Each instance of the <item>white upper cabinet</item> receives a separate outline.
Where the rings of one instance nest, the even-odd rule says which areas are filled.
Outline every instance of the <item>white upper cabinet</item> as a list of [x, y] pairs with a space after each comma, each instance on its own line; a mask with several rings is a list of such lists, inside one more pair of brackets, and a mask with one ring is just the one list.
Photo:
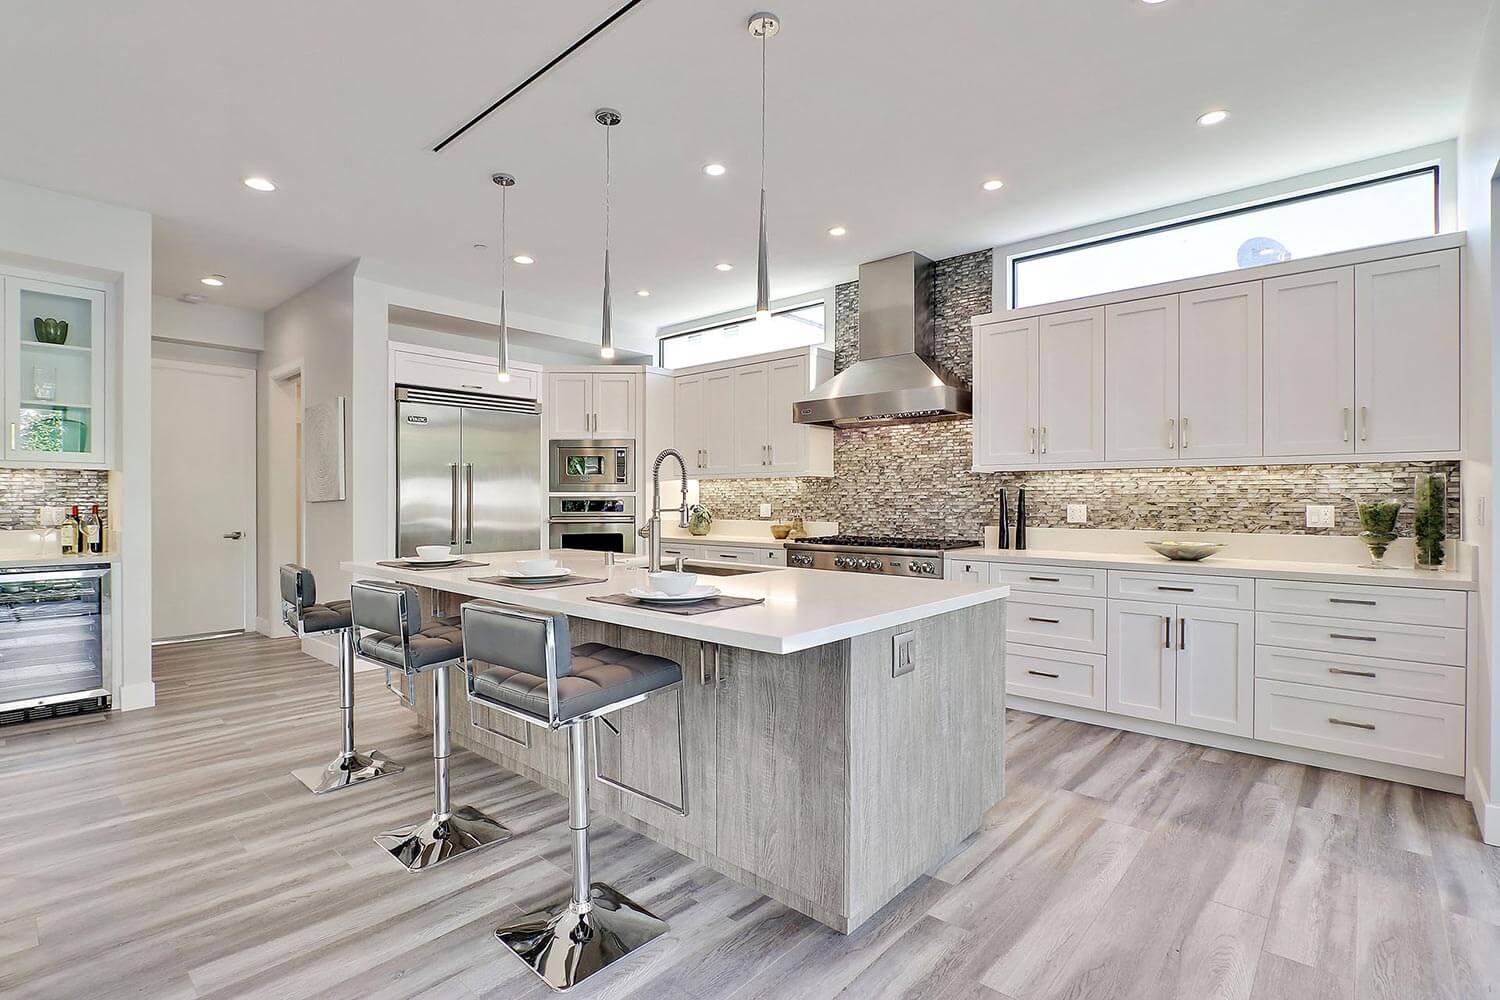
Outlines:
[[974, 360], [975, 385], [974, 404], [974, 458], [976, 466], [1012, 466], [1037, 463], [1039, 459], [1037, 436], [1039, 413], [1038, 389], [1040, 380], [1039, 318], [1032, 318], [1013, 322], [982, 326], [975, 329]]
[[546, 373], [547, 389], [544, 405], [548, 437], [555, 439], [591, 439], [634, 438], [638, 436], [639, 401], [643, 376], [638, 372], [623, 370], [618, 372], [587, 372], [555, 371]]
[[703, 417], [705, 375], [698, 374], [677, 377], [673, 379], [674, 397], [674, 424], [673, 445], [682, 454], [690, 479], [699, 475], [703, 472], [705, 440], [705, 429]]
[[769, 462], [768, 452], [769, 386], [769, 373], [766, 365], [754, 365], [734, 369], [735, 448], [733, 461], [736, 469], [753, 471], [763, 474]]
[[540, 371], [532, 366], [513, 362], [510, 371], [511, 379], [502, 383], [496, 377], [496, 363], [493, 358], [481, 360], [477, 357], [401, 343], [392, 343], [392, 381], [399, 384], [537, 399]]
[[1360, 453], [1458, 451], [1461, 438], [1461, 364], [1459, 326], [1459, 250], [1453, 249], [1358, 265], [1355, 269], [1355, 360], [1356, 450]]
[[1190, 292], [1179, 295], [1179, 390], [1178, 443], [1180, 459], [1259, 458], [1262, 451], [1262, 310], [1261, 283], [1257, 281]]
[[601, 438], [632, 438], [638, 435], [637, 410], [642, 376], [633, 372], [614, 373], [600, 373], [594, 375], [594, 436]]
[[1355, 268], [1344, 267], [1266, 280], [1263, 284], [1264, 452], [1266, 456], [1338, 455], [1353, 451], [1355, 344]]
[[1169, 460], [1177, 456], [1179, 320], [1178, 297], [1171, 295], [1112, 305], [1106, 308], [1106, 458], [1112, 461]]
[[795, 474], [808, 466], [809, 429], [793, 422], [794, 403], [807, 395], [811, 387], [808, 368], [809, 360], [805, 354], [792, 358], [772, 362], [767, 365], [768, 377], [769, 412], [768, 466], [775, 475]]
[[99, 465], [106, 461], [106, 348], [108, 341], [104, 291], [19, 277], [6, 277], [0, 284], [4, 291], [3, 350], [0, 354], [0, 397], [4, 406], [6, 426], [3, 454], [5, 460], [53, 465]]
[[594, 407], [593, 376], [587, 373], [551, 372], [546, 375], [546, 403], [548, 437], [556, 439], [585, 438], [592, 436], [592, 418]]
[[705, 474], [733, 474], [737, 468], [735, 460], [736, 437], [735, 373], [733, 369], [710, 372], [703, 376], [703, 409], [701, 415], [704, 451], [702, 470]]
[[1038, 397], [1039, 409], [1038, 449], [1041, 462], [1073, 463], [1102, 461], [1105, 457], [1105, 309], [1097, 308], [1043, 317], [1039, 328], [1040, 368]]

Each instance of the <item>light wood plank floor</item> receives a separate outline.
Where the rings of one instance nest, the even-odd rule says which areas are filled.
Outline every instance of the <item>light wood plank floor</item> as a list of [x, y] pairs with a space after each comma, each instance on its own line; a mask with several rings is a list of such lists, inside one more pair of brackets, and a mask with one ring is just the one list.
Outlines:
[[[1500, 852], [1481, 845], [1468, 804], [1455, 796], [1013, 712], [1008, 739], [1009, 793], [977, 836], [854, 935], [844, 937], [607, 821], [596, 821], [595, 872], [672, 921], [672, 934], [572, 993], [587, 998], [1043, 998], [1307, 1000], [1464, 998], [1500, 995]], [[455, 755], [454, 801], [480, 806], [518, 830], [515, 840], [417, 876], [400, 871], [371, 844], [372, 833], [424, 815], [430, 807], [429, 741], [369, 673], [357, 675], [360, 740], [409, 764], [403, 775], [320, 799], [309, 795], [287, 770], [332, 755], [337, 738], [336, 675], [286, 641], [251, 637], [165, 648], [156, 653], [157, 709], [0, 730], [0, 995], [7, 997], [539, 997], [551, 995], [490, 938], [493, 925], [543, 903], [568, 884], [564, 800], [465, 752]]]

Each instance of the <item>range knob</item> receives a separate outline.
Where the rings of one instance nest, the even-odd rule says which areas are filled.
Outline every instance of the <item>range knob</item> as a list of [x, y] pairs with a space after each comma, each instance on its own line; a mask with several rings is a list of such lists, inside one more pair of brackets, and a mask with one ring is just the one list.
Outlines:
[[834, 559], [834, 564], [836, 568], [842, 568], [846, 566], [848, 561], [845, 557], [839, 556]]

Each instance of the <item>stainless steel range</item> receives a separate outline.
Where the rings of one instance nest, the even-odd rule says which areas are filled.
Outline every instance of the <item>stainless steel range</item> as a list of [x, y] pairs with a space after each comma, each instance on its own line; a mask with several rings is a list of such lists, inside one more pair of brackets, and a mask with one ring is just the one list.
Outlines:
[[979, 546], [979, 541], [969, 540], [848, 535], [833, 535], [786, 542], [787, 562], [789, 567], [861, 572], [939, 579], [943, 578], [943, 551]]

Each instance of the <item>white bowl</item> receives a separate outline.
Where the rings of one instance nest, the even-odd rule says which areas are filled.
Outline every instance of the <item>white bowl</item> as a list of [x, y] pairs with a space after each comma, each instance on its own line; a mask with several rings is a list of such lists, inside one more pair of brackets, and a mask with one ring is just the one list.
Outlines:
[[653, 590], [657, 592], [671, 596], [683, 595], [693, 588], [697, 580], [697, 574], [666, 571], [647, 574]]
[[1170, 559], [1178, 561], [1199, 561], [1218, 552], [1225, 546], [1221, 543], [1215, 543], [1172, 540], [1149, 541], [1145, 543], [1149, 548]]
[[416, 547], [416, 556], [422, 560], [439, 560], [451, 557], [451, 547], [447, 545], [425, 545]]
[[559, 568], [559, 563], [553, 559], [532, 559], [530, 560], [521, 560], [516, 563], [517, 568], [522, 574], [530, 576], [539, 576], [554, 572]]

